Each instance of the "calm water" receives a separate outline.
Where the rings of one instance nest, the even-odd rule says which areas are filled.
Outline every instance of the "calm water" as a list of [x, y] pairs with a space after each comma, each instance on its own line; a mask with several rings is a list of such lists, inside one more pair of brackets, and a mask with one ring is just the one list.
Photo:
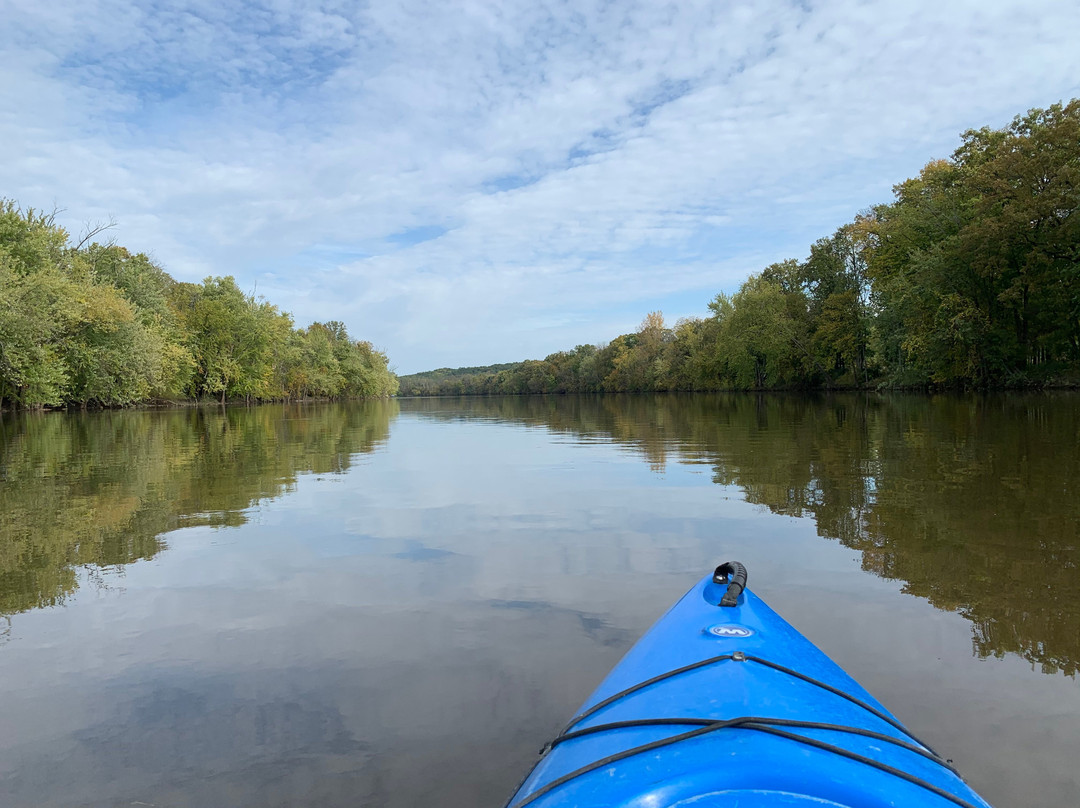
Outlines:
[[440, 400], [145, 413], [59, 414], [0, 418], [0, 804], [7, 806], [499, 806], [548, 739], [639, 635], [699, 576], [729, 557], [748, 564], [751, 586], [928, 741], [952, 758], [974, 786], [999, 807], [1080, 806], [1080, 398], [1067, 395], [972, 399], [702, 396]]

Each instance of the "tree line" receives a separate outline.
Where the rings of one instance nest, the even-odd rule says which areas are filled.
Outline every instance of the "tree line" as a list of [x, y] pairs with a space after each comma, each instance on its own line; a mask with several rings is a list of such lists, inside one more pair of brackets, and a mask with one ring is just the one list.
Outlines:
[[501, 394], [690, 390], [903, 387], [988, 388], [1080, 383], [1080, 114], [1080, 99], [1017, 116], [1007, 128], [967, 130], [951, 158], [929, 162], [918, 175], [895, 186], [893, 202], [873, 206], [812, 245], [808, 258], [774, 263], [748, 278], [733, 295], [719, 294], [709, 303], [710, 315], [666, 325], [660, 312], [649, 313], [638, 330], [600, 346], [584, 345], [496, 372], [405, 376], [401, 380], [404, 395]]
[[0, 407], [37, 408], [48, 406], [119, 406], [158, 400], [195, 399], [264, 401], [324, 397], [389, 396], [397, 391], [397, 377], [389, 370], [387, 357], [368, 342], [352, 339], [341, 322], [333, 321], [297, 328], [291, 316], [265, 300], [242, 291], [232, 277], [209, 277], [200, 284], [177, 282], [145, 255], [110, 243], [71, 244], [67, 231], [55, 223], [55, 215], [19, 207], [14, 201], [0, 199]]

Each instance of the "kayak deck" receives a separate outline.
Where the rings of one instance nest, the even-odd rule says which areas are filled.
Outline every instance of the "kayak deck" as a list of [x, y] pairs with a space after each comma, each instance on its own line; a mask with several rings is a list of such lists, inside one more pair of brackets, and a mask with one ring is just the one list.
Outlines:
[[948, 764], [917, 738], [854, 680], [743, 585], [746, 570], [731, 563], [698, 583], [628, 652], [543, 755], [508, 805], [514, 808], [564, 806], [637, 806], [643, 808], [733, 806], [840, 806], [844, 808], [882, 808], [886, 806], [935, 806], [988, 807]]

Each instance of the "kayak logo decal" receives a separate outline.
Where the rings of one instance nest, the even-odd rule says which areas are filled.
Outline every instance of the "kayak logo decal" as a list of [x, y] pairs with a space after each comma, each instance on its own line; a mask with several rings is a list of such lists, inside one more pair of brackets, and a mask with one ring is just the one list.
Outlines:
[[724, 624], [708, 627], [707, 632], [717, 637], [724, 638], [746, 638], [751, 636], [755, 633], [754, 630], [744, 626], [732, 624]]

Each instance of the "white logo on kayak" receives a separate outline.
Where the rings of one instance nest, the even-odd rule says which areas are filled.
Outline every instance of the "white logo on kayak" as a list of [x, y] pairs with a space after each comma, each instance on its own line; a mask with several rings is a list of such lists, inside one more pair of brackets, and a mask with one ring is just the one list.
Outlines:
[[708, 630], [709, 633], [715, 636], [723, 638], [745, 638], [751, 636], [755, 633], [752, 629], [743, 626], [730, 624], [712, 626]]

